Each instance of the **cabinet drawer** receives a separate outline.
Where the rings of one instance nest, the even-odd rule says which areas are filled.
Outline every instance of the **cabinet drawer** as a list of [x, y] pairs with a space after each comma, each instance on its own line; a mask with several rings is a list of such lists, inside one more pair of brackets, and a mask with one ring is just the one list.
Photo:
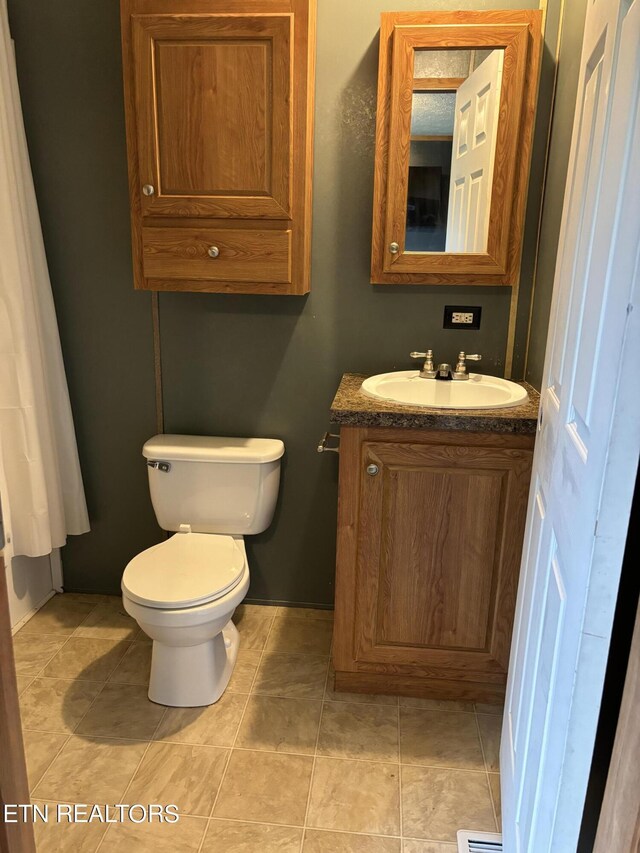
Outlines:
[[253, 230], [247, 229], [156, 227], [146, 227], [142, 229], [143, 249], [143, 269], [145, 278], [166, 279], [195, 279], [219, 281], [290, 283], [291, 279], [291, 232], [272, 229]]

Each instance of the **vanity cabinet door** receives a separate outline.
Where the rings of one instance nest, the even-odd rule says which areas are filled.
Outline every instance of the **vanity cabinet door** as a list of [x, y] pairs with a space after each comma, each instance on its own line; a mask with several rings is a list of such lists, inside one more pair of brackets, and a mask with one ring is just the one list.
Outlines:
[[[338, 577], [335, 670], [352, 672], [363, 685], [390, 692], [412, 692], [416, 695], [486, 699], [501, 695], [506, 679], [532, 457], [528, 437], [459, 433], [408, 432], [404, 439], [395, 431], [370, 429], [341, 439], [341, 513], [338, 554]], [[343, 493], [343, 487], [355, 490], [351, 499]]]

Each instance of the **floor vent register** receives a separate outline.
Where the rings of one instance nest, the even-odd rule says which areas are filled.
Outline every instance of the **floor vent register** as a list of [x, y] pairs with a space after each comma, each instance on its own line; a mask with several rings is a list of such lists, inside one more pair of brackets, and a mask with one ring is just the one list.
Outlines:
[[500, 834], [458, 830], [457, 835], [458, 853], [503, 853], [502, 837]]

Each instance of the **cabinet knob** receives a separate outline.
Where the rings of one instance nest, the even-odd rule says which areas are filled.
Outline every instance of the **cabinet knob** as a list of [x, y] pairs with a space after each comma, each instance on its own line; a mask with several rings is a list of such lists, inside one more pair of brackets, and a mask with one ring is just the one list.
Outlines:
[[389, 250], [391, 254], [397, 254], [399, 251], [399, 244], [396, 242], [391, 242], [389, 246]]
[[212, 258], [217, 258], [219, 255], [219, 248], [215, 246], [210, 246], [207, 251], [208, 255]]
[[377, 475], [379, 471], [379, 467], [375, 464], [372, 463], [367, 466], [366, 471], [369, 476], [373, 476]]
[[155, 189], [153, 185], [150, 184], [146, 184], [142, 186], [142, 191], [145, 196], [150, 196], [154, 195], [155, 191]]

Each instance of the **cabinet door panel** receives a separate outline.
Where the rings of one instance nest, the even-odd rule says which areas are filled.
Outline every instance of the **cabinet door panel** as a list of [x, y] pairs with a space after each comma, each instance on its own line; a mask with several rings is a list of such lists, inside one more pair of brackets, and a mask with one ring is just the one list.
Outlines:
[[[366, 442], [362, 445], [358, 538], [355, 640], [357, 661], [481, 671], [506, 671], [510, 633], [522, 535], [522, 498], [528, 486], [531, 452], [517, 449]], [[375, 477], [366, 473], [366, 467], [373, 462], [380, 471]]]
[[491, 590], [497, 537], [503, 520], [502, 494], [504, 489], [505, 472], [498, 470], [484, 472], [466, 468], [448, 470], [390, 465], [385, 467], [381, 533], [380, 584], [378, 607], [378, 641], [384, 644], [409, 644], [413, 646], [486, 650], [491, 620]]
[[[158, 113], [157, 117], [159, 185], [166, 195], [268, 194], [269, 188], [268, 164], [270, 135], [268, 106], [272, 57], [269, 43], [260, 41], [240, 43], [221, 42], [181, 43], [160, 41], [155, 50]], [[193, 97], [199, 90], [205, 97]]]
[[[291, 97], [291, 15], [167, 15], [134, 15], [132, 21], [140, 180], [140, 201], [143, 215], [271, 218], [291, 217], [291, 189], [290, 185], [292, 132]], [[142, 194], [142, 186], [148, 184], [155, 190], [149, 195]]]

